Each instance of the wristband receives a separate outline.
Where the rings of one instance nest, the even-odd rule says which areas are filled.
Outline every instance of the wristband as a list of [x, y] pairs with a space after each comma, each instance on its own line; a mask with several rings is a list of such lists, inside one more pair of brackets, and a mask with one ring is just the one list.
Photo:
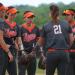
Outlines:
[[20, 45], [20, 50], [24, 50], [23, 44]]
[[22, 54], [26, 55], [26, 52], [24, 51], [22, 51]]
[[40, 52], [43, 53], [43, 47], [40, 47]]

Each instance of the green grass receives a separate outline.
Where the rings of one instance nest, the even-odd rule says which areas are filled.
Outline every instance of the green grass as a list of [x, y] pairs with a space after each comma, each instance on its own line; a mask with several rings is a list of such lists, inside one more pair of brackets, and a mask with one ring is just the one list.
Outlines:
[[[40, 69], [37, 67], [36, 71], [36, 75], [46, 75], [45, 72], [45, 70]], [[39, 61], [37, 58], [37, 63]], [[6, 74], [7, 75], [8, 75], [7, 71]], [[55, 75], [57, 75], [56, 72]]]
[[[45, 75], [45, 70], [40, 69], [37, 67], [36, 71], [36, 75]], [[40, 59], [37, 59], [37, 64], [39, 60]]]
[[[36, 74], [37, 75], [46, 75], [45, 72], [45, 70], [37, 69]], [[57, 75], [57, 73], [56, 71], [54, 75]]]
[[44, 72], [44, 70], [38, 69], [37, 69], [36, 73], [39, 74], [43, 74]]

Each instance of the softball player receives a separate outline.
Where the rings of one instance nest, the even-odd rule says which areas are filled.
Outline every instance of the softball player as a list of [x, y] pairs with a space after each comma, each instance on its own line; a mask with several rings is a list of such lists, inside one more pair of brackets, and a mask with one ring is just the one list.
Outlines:
[[[8, 18], [5, 20], [4, 21], [1, 27], [1, 32], [0, 39], [4, 41], [2, 41], [1, 44], [2, 51], [1, 49], [2, 56], [2, 60], [1, 60], [3, 64], [2, 69], [3, 70], [1, 75], [5, 75], [6, 69], [8, 71], [9, 75], [17, 75], [17, 73], [16, 69], [17, 71], [16, 66], [15, 57], [16, 53], [16, 49], [18, 49], [18, 47], [16, 43], [16, 40], [19, 35], [19, 28], [16, 23], [16, 22], [13, 21], [16, 16], [17, 12], [17, 9], [11, 6], [10, 5], [6, 11]], [[2, 42], [3, 42], [5, 43], [3, 44]]]
[[[26, 70], [27, 70], [27, 74], [30, 75], [35, 75], [36, 69], [36, 51], [34, 49], [33, 44], [35, 47], [38, 37], [40, 36], [39, 31], [39, 30], [35, 25], [33, 22], [33, 20], [35, 16], [33, 12], [31, 11], [25, 11], [23, 15], [24, 17], [24, 21], [26, 21], [23, 25], [22, 23], [21, 30], [21, 37], [24, 49], [24, 53], [25, 52], [27, 56], [26, 57], [26, 61], [23, 61], [27, 63], [23, 64], [24, 63], [20, 64], [19, 62], [18, 66], [19, 70], [19, 75], [25, 75], [26, 74]], [[20, 58], [21, 54], [20, 56], [19, 54], [19, 60]], [[23, 57], [22, 60], [24, 59]], [[21, 60], [21, 62], [22, 62], [22, 61]]]
[[71, 28], [68, 23], [68, 22], [60, 20], [59, 15], [59, 10], [58, 6], [53, 4], [53, 5], [50, 6], [50, 13], [51, 21], [47, 23], [47, 24], [43, 26], [40, 39], [39, 42], [41, 46], [43, 41], [44, 41], [43, 46], [44, 44], [46, 51], [47, 49], [46, 62], [46, 75], [54, 75], [55, 69], [58, 68], [58, 74], [61, 75], [68, 75], [66, 71], [67, 71], [67, 65], [69, 62], [69, 55], [68, 50], [71, 45], [73, 41], [73, 36]]
[[[65, 18], [68, 22], [72, 29], [73, 35], [74, 38], [75, 36], [75, 23], [74, 18], [75, 10], [71, 9], [68, 9], [64, 10], [63, 14], [65, 17]], [[75, 70], [74, 72], [75, 68], [75, 39], [71, 47], [70, 54], [70, 58], [71, 62], [69, 66], [71, 73], [72, 75], [72, 69], [74, 70], [73, 71], [74, 75], [75, 75]], [[72, 67], [72, 68], [71, 68], [71, 67]]]
[[[0, 4], [0, 75], [4, 75], [3, 74], [4, 67], [3, 69], [4, 65], [4, 54], [6, 53], [10, 59], [11, 62], [13, 59], [13, 57], [11, 53], [10, 53], [8, 48], [3, 38], [3, 30], [4, 18], [5, 13], [3, 13], [7, 10], [5, 10], [5, 6], [1, 3]], [[8, 52], [9, 52], [9, 53], [8, 54]]]

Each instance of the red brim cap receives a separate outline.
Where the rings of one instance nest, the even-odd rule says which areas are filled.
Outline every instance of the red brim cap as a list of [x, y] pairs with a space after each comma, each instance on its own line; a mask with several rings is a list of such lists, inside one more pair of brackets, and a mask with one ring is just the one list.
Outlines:
[[65, 10], [62, 15], [74, 15], [74, 12], [71, 10]]
[[34, 13], [30, 12], [29, 12], [25, 14], [24, 13], [24, 18], [31, 18], [35, 17]]
[[13, 14], [18, 13], [18, 10], [15, 8], [12, 8], [6, 12], [9, 13]]

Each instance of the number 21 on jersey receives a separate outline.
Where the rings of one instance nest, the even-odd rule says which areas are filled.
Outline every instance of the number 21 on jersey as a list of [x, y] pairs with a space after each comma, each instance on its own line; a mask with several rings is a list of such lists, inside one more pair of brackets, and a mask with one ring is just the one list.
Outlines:
[[53, 26], [54, 30], [54, 34], [61, 34], [62, 33], [61, 26], [59, 25], [55, 25]]

